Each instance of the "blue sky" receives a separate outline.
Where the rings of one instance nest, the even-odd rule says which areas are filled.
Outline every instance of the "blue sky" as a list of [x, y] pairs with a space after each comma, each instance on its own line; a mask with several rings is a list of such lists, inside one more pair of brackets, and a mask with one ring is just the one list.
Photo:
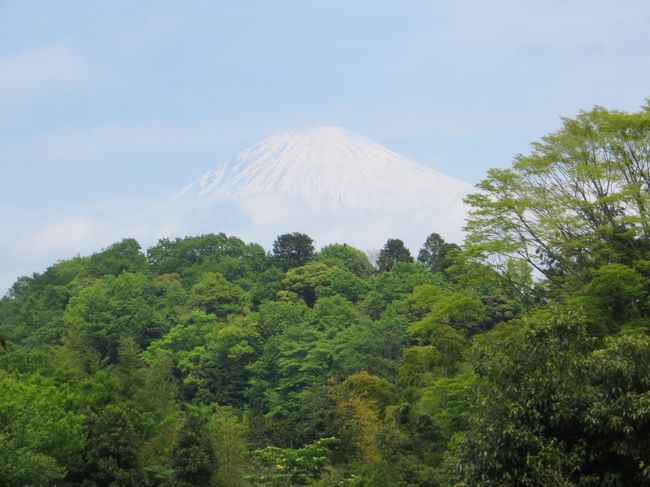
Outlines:
[[514, 154], [526, 151], [530, 142], [559, 127], [561, 117], [595, 105], [635, 111], [650, 94], [650, 7], [647, 0], [481, 1], [250, 0], [242, 1], [110, 1], [0, 1], [0, 293], [19, 275], [39, 271], [56, 259], [97, 250], [120, 236], [119, 217], [108, 228], [102, 223], [142, 202], [168, 195], [215, 164], [263, 137], [285, 129], [316, 125], [339, 125], [370, 137], [396, 151], [460, 179], [476, 183], [489, 167], [509, 165]]

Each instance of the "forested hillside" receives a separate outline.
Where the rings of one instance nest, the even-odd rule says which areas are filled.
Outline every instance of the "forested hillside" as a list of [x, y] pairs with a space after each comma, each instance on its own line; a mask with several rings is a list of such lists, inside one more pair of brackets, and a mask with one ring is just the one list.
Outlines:
[[4, 486], [352, 486], [621, 486], [650, 484], [650, 105], [633, 114], [596, 108], [564, 121], [562, 129], [533, 144], [530, 154], [517, 156], [511, 168], [491, 170], [471, 197], [466, 242], [459, 247], [433, 232], [414, 257], [398, 238], [389, 239], [373, 263], [360, 249], [337, 243], [316, 250], [310, 237], [301, 233], [278, 235], [271, 250], [220, 233], [162, 241], [145, 251], [133, 238], [120, 241], [95, 254], [57, 262], [43, 272], [18, 279], [0, 303], [0, 484]]

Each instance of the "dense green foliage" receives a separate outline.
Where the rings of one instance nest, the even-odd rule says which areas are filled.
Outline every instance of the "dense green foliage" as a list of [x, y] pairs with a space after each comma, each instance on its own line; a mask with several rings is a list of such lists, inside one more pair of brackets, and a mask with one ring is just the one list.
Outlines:
[[650, 186], [650, 107], [630, 115], [598, 108], [565, 121], [562, 129], [534, 145], [531, 155], [518, 156], [512, 169], [493, 170], [469, 199], [468, 239], [462, 248], [433, 233], [424, 242], [415, 262], [401, 240], [389, 239], [373, 265], [362, 251], [344, 244], [329, 245], [316, 252], [311, 237], [298, 233], [280, 235], [269, 254], [261, 247], [221, 234], [160, 241], [145, 253], [134, 239], [125, 239], [93, 255], [57, 262], [42, 273], [20, 278], [0, 302], [0, 480], [6, 486], [345, 486], [611, 486], [650, 485]]
[[400, 262], [412, 262], [413, 260], [409, 250], [405, 246], [403, 241], [399, 239], [389, 239], [379, 253], [376, 263], [379, 271], [386, 271], [391, 269], [396, 264]]

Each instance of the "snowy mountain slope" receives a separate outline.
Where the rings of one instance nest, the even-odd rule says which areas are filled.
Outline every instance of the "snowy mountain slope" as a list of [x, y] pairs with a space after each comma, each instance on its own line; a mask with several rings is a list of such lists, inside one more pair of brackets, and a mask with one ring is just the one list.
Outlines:
[[174, 196], [172, 205], [182, 210], [187, 225], [200, 220], [206, 226], [199, 231], [225, 231], [266, 242], [285, 231], [305, 231], [322, 243], [344, 239], [350, 243], [367, 247], [380, 247], [388, 237], [399, 237], [417, 247], [431, 231], [436, 231], [451, 239], [459, 240], [464, 214], [462, 198], [471, 188], [469, 184], [452, 178], [398, 154], [367, 138], [337, 127], [318, 127], [310, 129], [287, 131], [267, 138], [240, 152], [232, 159], [223, 162], [188, 185]]
[[332, 207], [344, 207], [368, 210], [376, 210], [391, 206], [417, 207], [430, 205], [434, 201], [442, 204], [451, 199], [455, 199], [468, 189], [468, 185], [395, 153], [371, 140], [337, 127], [319, 127], [310, 129], [289, 131], [269, 137], [242, 151], [232, 160], [226, 161], [186, 187], [177, 197], [194, 194], [203, 197], [235, 197], [275, 193], [300, 197], [311, 203]]

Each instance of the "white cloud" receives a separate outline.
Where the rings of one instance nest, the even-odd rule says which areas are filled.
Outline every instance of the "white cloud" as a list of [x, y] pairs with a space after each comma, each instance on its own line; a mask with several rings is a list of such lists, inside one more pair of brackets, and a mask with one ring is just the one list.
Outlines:
[[169, 198], [159, 201], [131, 198], [97, 203], [80, 212], [63, 216], [43, 215], [40, 220], [27, 224], [17, 219], [0, 224], [0, 253], [3, 257], [3, 265], [0, 271], [0, 296], [8, 289], [18, 276], [41, 272], [60, 259], [67, 259], [79, 254], [88, 255], [124, 238], [133, 237], [146, 249], [160, 238], [223, 232], [270, 248], [272, 242], [279, 234], [297, 231], [309, 234], [319, 247], [334, 242], [347, 243], [362, 249], [380, 248], [388, 238], [402, 238], [415, 254], [428, 234], [435, 231], [441, 234], [448, 240], [458, 242], [462, 240], [461, 228], [464, 218], [464, 210], [460, 205], [454, 204], [437, 212], [426, 211], [394, 212], [341, 212], [314, 207], [280, 195], [276, 196], [254, 197], [237, 202], [220, 201], [204, 207], [184, 206], [170, 203]]
[[60, 89], [73, 87], [90, 82], [96, 77], [89, 63], [78, 53], [64, 47], [47, 47], [17, 53], [0, 60], [0, 105], [12, 104], [25, 101], [49, 92]]
[[18, 276], [41, 272], [60, 259], [67, 259], [79, 254], [88, 255], [126, 237], [134, 237], [145, 246], [151, 245], [157, 239], [158, 218], [145, 211], [150, 202], [140, 198], [127, 198], [119, 200], [107, 201], [87, 206], [86, 210], [57, 215], [43, 211], [38, 215], [19, 215], [17, 211], [12, 215], [3, 215], [3, 220], [0, 224], [0, 255], [2, 255], [2, 265], [0, 269], [0, 296], [8, 289]]
[[16, 256], [39, 258], [55, 254], [68, 257], [71, 253], [86, 251], [101, 240], [106, 231], [106, 227], [86, 216], [67, 217], [62, 220], [47, 224], [34, 232], [24, 235], [15, 242], [14, 251]]

